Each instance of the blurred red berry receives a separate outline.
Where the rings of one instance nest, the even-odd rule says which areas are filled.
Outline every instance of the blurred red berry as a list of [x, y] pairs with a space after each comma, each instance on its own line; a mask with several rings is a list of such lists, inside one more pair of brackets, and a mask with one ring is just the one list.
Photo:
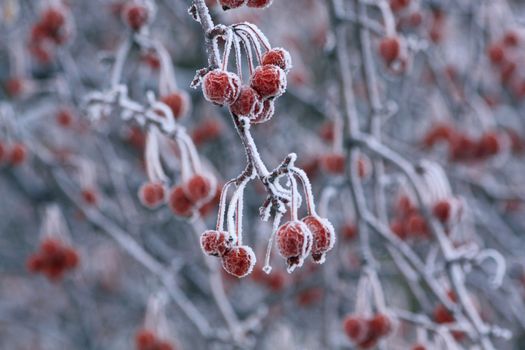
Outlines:
[[150, 182], [144, 184], [140, 187], [138, 195], [141, 203], [145, 206], [152, 209], [157, 207], [163, 203], [165, 199], [165, 189], [163, 184], [155, 182], [155, 183]]
[[148, 22], [149, 18], [149, 11], [145, 6], [131, 2], [126, 6], [124, 7], [123, 12], [123, 16], [124, 20], [129, 27], [134, 31], [138, 31]]
[[381, 40], [379, 48], [379, 52], [381, 56], [387, 65], [389, 65], [393, 62], [399, 57], [401, 49], [400, 42], [398, 37], [386, 37]]
[[273, 0], [249, 0], [247, 1], [247, 5], [248, 7], [257, 8], [264, 8], [268, 7], [272, 4]]
[[311, 251], [312, 257], [314, 261], [320, 263], [324, 262], [326, 252], [332, 249], [335, 242], [335, 235], [334, 230], [331, 224], [328, 220], [318, 217], [314, 215], [310, 215], [303, 218], [302, 220], [306, 225], [310, 231], [313, 237], [312, 247]]
[[193, 209], [193, 203], [191, 199], [187, 196], [186, 192], [182, 186], [174, 186], [171, 191], [168, 202], [170, 208], [176, 215], [183, 216], [191, 216]]
[[172, 112], [174, 118], [179, 119], [184, 116], [185, 116], [188, 111], [190, 107], [190, 101], [189, 97], [185, 91], [179, 90], [172, 93], [161, 98], [161, 102], [165, 103], [169, 107]]
[[25, 145], [24, 145], [20, 143], [15, 143], [10, 147], [8, 157], [9, 163], [13, 166], [17, 166], [21, 164], [26, 160], [27, 156], [27, 151]]

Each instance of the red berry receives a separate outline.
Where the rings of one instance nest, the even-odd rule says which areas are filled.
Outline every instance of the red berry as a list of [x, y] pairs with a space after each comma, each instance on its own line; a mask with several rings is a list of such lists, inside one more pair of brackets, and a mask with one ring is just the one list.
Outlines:
[[165, 196], [165, 189], [162, 183], [145, 183], [140, 187], [138, 196], [142, 204], [147, 207], [153, 209], [157, 207], [164, 202]]
[[254, 252], [250, 247], [246, 246], [237, 246], [226, 252], [222, 258], [222, 263], [224, 270], [230, 274], [239, 278], [243, 277], [251, 273], [256, 262], [256, 258]]
[[204, 120], [193, 130], [192, 135], [192, 140], [196, 145], [200, 145], [209, 141], [213, 140], [219, 136], [220, 136], [222, 129], [221, 123], [214, 119], [209, 118]]
[[390, 6], [392, 10], [392, 11], [396, 12], [401, 10], [409, 6], [410, 4], [410, 0], [390, 0]]
[[295, 267], [302, 266], [305, 258], [310, 252], [312, 245], [312, 234], [305, 223], [295, 220], [297, 221], [290, 221], [280, 226], [276, 234], [277, 245], [281, 256], [287, 259], [288, 269], [289, 272], [293, 271]]
[[265, 53], [262, 57], [261, 62], [262, 65], [274, 65], [280, 67], [287, 74], [292, 67], [291, 57], [288, 51], [282, 48], [273, 48]]
[[264, 99], [268, 98], [277, 97], [283, 94], [286, 88], [286, 75], [284, 71], [277, 66], [273, 65], [265, 65], [261, 66], [258, 66], [253, 73], [250, 82], [251, 87]]
[[386, 37], [381, 40], [379, 48], [379, 52], [386, 64], [390, 64], [394, 61], [399, 57], [401, 48], [399, 38], [397, 37]]
[[422, 236], [426, 235], [428, 231], [426, 222], [423, 216], [418, 213], [412, 213], [408, 218], [407, 222], [407, 226], [408, 232], [414, 235]]
[[520, 39], [519, 34], [513, 31], [510, 31], [506, 33], [503, 38], [503, 42], [506, 46], [515, 47], [519, 45], [519, 41]]
[[490, 60], [492, 64], [496, 64], [496, 65], [500, 64], [504, 61], [505, 57], [505, 52], [502, 46], [498, 44], [493, 44], [489, 46], [488, 51], [488, 55]]
[[195, 174], [188, 180], [184, 186], [185, 193], [190, 200], [195, 203], [208, 198], [211, 194], [213, 189], [212, 187], [212, 183], [208, 177], [199, 174]]
[[221, 5], [222, 9], [226, 11], [227, 10], [237, 8], [243, 6], [246, 2], [246, 0], [219, 0], [219, 4]]
[[497, 133], [493, 132], [484, 133], [478, 143], [477, 150], [477, 154], [482, 157], [491, 156], [498, 154], [501, 148], [499, 138]]
[[9, 151], [9, 153], [8, 157], [9, 161], [12, 166], [17, 166], [23, 163], [27, 157], [27, 153], [26, 148], [22, 143], [17, 143], [13, 145]]
[[179, 119], [185, 115], [188, 111], [190, 107], [190, 101], [189, 97], [185, 91], [181, 90], [180, 91], [176, 91], [164, 97], [160, 100], [164, 103], [169, 107], [172, 112], [174, 118]]
[[57, 113], [56, 118], [56, 120], [59, 125], [63, 127], [69, 127], [72, 123], [73, 119], [72, 115], [70, 111], [66, 109], [62, 109]]
[[360, 343], [366, 340], [369, 330], [368, 322], [363, 318], [359, 316], [353, 315], [348, 315], [343, 321], [343, 328], [346, 334], [352, 341], [356, 343]]
[[229, 241], [229, 235], [226, 231], [206, 230], [201, 236], [200, 241], [201, 247], [204, 253], [208, 255], [217, 256], [221, 257], [225, 254], [231, 249], [231, 245]]
[[34, 273], [41, 272], [44, 266], [44, 261], [40, 255], [40, 254], [37, 253], [30, 256], [27, 262], [27, 267], [29, 271]]
[[247, 5], [248, 7], [257, 8], [264, 8], [268, 7], [272, 4], [273, 0], [248, 0]]
[[176, 186], [172, 188], [169, 198], [169, 206], [172, 211], [177, 215], [182, 216], [191, 216], [193, 209], [193, 203], [191, 199], [187, 196], [186, 192], [182, 186]]
[[136, 334], [135, 339], [136, 347], [140, 350], [147, 350], [153, 348], [156, 342], [156, 338], [155, 334], [151, 331], [146, 329], [140, 329]]
[[83, 189], [81, 194], [84, 201], [87, 205], [96, 205], [98, 201], [98, 195], [95, 189], [89, 188], [85, 188], [87, 189]]
[[419, 344], [417, 344], [413, 346], [411, 350], [427, 350], [427, 347], [425, 345]]
[[230, 111], [234, 114], [238, 116], [242, 116], [253, 117], [262, 110], [262, 105], [258, 95], [256, 91], [252, 88], [248, 86], [242, 86], [238, 97], [235, 101], [230, 107]]
[[332, 249], [335, 242], [335, 235], [333, 227], [329, 221], [325, 219], [312, 215], [305, 217], [302, 220], [306, 225], [310, 231], [313, 237], [313, 242], [311, 252], [313, 260], [318, 263], [323, 263], [324, 261], [326, 252]]
[[355, 238], [357, 236], [358, 232], [357, 233], [357, 228], [354, 224], [350, 223], [345, 223], [341, 229], [342, 235], [342, 237], [345, 239], [351, 240]]
[[391, 332], [392, 328], [392, 324], [390, 319], [384, 314], [376, 314], [369, 322], [369, 327], [371, 332], [376, 335], [381, 337], [386, 335]]
[[273, 117], [275, 110], [274, 100], [271, 99], [263, 100], [262, 107], [259, 112], [255, 114], [253, 118], [250, 119], [251, 123], [254, 124], [258, 124], [263, 123], [270, 120]]
[[440, 324], [449, 323], [451, 323], [455, 321], [455, 320], [452, 314], [442, 305], [438, 305], [435, 309], [433, 314], [434, 318], [435, 321]]
[[332, 153], [330, 154], [326, 154], [322, 156], [321, 161], [322, 166], [325, 171], [331, 174], [340, 174], [344, 173], [345, 167], [345, 158], [344, 154], [338, 153]]
[[451, 215], [451, 209], [452, 211], [451, 205], [449, 201], [445, 199], [439, 201], [434, 205], [433, 210], [433, 215], [439, 220], [443, 223], [447, 222], [450, 219]]
[[53, 8], [49, 8], [42, 15], [39, 24], [37, 25], [45, 35], [48, 38], [52, 40], [57, 44], [61, 44], [65, 41], [66, 37], [65, 28], [66, 18], [62, 10]]
[[123, 17], [128, 26], [134, 31], [138, 31], [147, 23], [149, 18], [149, 14], [148, 9], [144, 6], [132, 3], [124, 7]]
[[240, 92], [241, 82], [239, 78], [236, 74], [218, 69], [209, 72], [203, 77], [202, 87], [205, 99], [217, 105], [231, 105], [237, 98]]

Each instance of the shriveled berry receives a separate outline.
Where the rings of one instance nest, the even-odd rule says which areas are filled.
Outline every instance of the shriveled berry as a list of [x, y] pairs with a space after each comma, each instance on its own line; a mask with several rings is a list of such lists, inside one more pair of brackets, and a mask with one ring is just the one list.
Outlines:
[[268, 7], [272, 4], [273, 0], [249, 0], [247, 1], [247, 5], [248, 7], [257, 8], [264, 8]]
[[277, 245], [281, 256], [287, 259], [288, 268], [288, 272], [292, 272], [297, 267], [302, 266], [305, 258], [310, 252], [312, 245], [312, 234], [306, 224], [301, 221], [295, 220], [297, 221], [290, 221], [280, 226], [276, 234]]
[[165, 199], [165, 189], [162, 183], [145, 183], [140, 187], [139, 192], [139, 198], [142, 204], [147, 207], [152, 209], [157, 207], [163, 203]]
[[273, 48], [265, 53], [262, 57], [261, 61], [262, 65], [274, 65], [280, 67], [287, 74], [292, 67], [291, 57], [288, 51], [282, 48]]
[[229, 235], [226, 231], [208, 230], [201, 235], [200, 241], [201, 247], [204, 253], [208, 255], [217, 256], [221, 257], [231, 249], [231, 245], [229, 241]]
[[177, 215], [182, 216], [190, 216], [193, 210], [193, 203], [191, 199], [187, 196], [185, 191], [183, 187], [179, 185], [172, 188], [168, 201], [170, 209]]
[[231, 105], [237, 99], [240, 92], [241, 82], [239, 78], [236, 74], [218, 69], [209, 72], [203, 77], [202, 87], [205, 99], [217, 105]]
[[262, 107], [259, 112], [255, 114], [253, 118], [250, 119], [251, 123], [256, 124], [258, 124], [266, 122], [270, 120], [273, 116], [275, 111], [275, 107], [274, 100], [268, 99], [263, 101], [262, 106]]
[[130, 3], [129, 5], [124, 7], [123, 16], [124, 20], [129, 27], [134, 31], [138, 31], [148, 22], [149, 18], [149, 13], [148, 8], [144, 6], [139, 4]]
[[246, 2], [246, 0], [219, 0], [219, 4], [221, 5], [222, 9], [226, 11], [227, 10], [237, 8], [243, 6]]
[[212, 186], [213, 184], [207, 176], [200, 174], [195, 174], [186, 182], [184, 186], [184, 190], [187, 196], [191, 201], [195, 203], [208, 198], [211, 194], [213, 189]]
[[226, 252], [222, 258], [222, 264], [225, 271], [234, 276], [240, 278], [250, 274], [254, 267], [256, 262], [256, 258], [254, 252], [250, 247], [246, 246], [237, 246]]
[[314, 215], [309, 215], [301, 220], [305, 223], [312, 234], [313, 238], [313, 242], [311, 252], [313, 260], [318, 263], [323, 263], [325, 259], [325, 254], [334, 247], [335, 239], [335, 235], [333, 227], [329, 221], [325, 219], [318, 217]]
[[263, 99], [277, 97], [284, 93], [287, 84], [285, 72], [279, 67], [274, 65], [264, 65], [256, 68], [251, 78], [250, 83], [251, 86]]
[[249, 86], [242, 86], [238, 97], [235, 101], [230, 107], [230, 111], [234, 114], [238, 116], [254, 117], [257, 113], [261, 111], [262, 107], [261, 102], [257, 93], [254, 89]]
[[180, 90], [172, 93], [163, 97], [162, 97], [161, 101], [169, 107], [172, 112], [174, 118], [179, 119], [184, 116], [185, 116], [188, 111], [190, 107], [190, 100], [188, 95], [184, 90]]
[[398, 37], [386, 37], [381, 40], [379, 48], [379, 52], [385, 63], [389, 65], [393, 62], [399, 57], [401, 49], [400, 42]]

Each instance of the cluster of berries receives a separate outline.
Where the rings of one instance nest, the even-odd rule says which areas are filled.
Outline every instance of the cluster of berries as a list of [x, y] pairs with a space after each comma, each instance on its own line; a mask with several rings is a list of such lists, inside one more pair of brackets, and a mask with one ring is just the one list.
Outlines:
[[272, 4], [273, 0], [217, 0], [224, 11], [231, 9], [238, 8], [245, 5], [248, 7], [255, 8], [264, 8], [268, 7]]
[[438, 143], [444, 143], [448, 144], [449, 156], [452, 161], [468, 161], [483, 160], [498, 155], [502, 148], [502, 142], [500, 133], [493, 131], [488, 131], [482, 134], [479, 138], [475, 138], [455, 130], [452, 126], [445, 124], [439, 124], [433, 126], [425, 135], [423, 139], [423, 143], [425, 147], [431, 147]]
[[401, 239], [404, 240], [412, 238], [426, 239], [430, 237], [429, 230], [425, 219], [418, 209], [407, 196], [403, 195], [398, 198], [395, 208], [395, 216], [390, 223], [390, 227], [393, 233]]
[[224, 270], [230, 274], [239, 278], [243, 277], [251, 273], [256, 263], [256, 257], [251, 247], [237, 244], [227, 231], [216, 230], [207, 230], [201, 235], [200, 242], [203, 252], [208, 255], [221, 258]]
[[513, 78], [517, 77], [516, 71], [518, 67], [517, 60], [519, 54], [517, 49], [520, 45], [520, 37], [515, 31], [509, 31], [500, 39], [489, 44], [487, 51], [487, 55], [493, 67], [495, 67], [499, 71], [501, 82], [505, 84], [510, 83]]
[[30, 38], [29, 48], [34, 57], [41, 62], [46, 63], [50, 61], [52, 57], [52, 51], [55, 46], [59, 46], [64, 44], [68, 38], [70, 34], [68, 30], [67, 19], [66, 13], [64, 9], [57, 7], [49, 7], [41, 13], [39, 20], [32, 28]]
[[291, 68], [291, 61], [289, 53], [285, 50], [281, 48], [275, 48], [266, 52], [261, 59], [261, 65], [254, 70], [251, 76], [250, 85], [243, 85], [241, 80], [237, 74], [221, 69], [216, 69], [209, 72], [205, 75], [202, 81], [202, 87], [204, 96], [208, 101], [221, 106], [226, 105], [230, 107], [231, 113], [238, 116], [248, 117], [253, 124], [262, 123], [271, 119], [274, 113], [274, 100], [283, 94], [287, 86], [286, 74]]
[[347, 336], [361, 349], [369, 349], [375, 347], [378, 342], [383, 338], [387, 336], [392, 332], [393, 326], [389, 316], [379, 313], [370, 318], [355, 314], [348, 315], [343, 321], [343, 328]]
[[215, 182], [209, 176], [201, 174], [195, 174], [182, 184], [173, 186], [168, 195], [165, 185], [161, 182], [148, 182], [144, 184], [139, 188], [138, 195], [140, 202], [148, 208], [155, 209], [167, 202], [170, 208], [176, 215], [183, 216], [191, 216], [194, 211], [202, 207], [209, 202], [215, 194]]
[[311, 253], [314, 262], [319, 263], [323, 263], [327, 252], [332, 249], [335, 242], [335, 235], [334, 230], [331, 224], [328, 220], [321, 218], [314, 214], [306, 216], [301, 220], [292, 220], [280, 226], [276, 233], [277, 246], [281, 256], [287, 259], [288, 272], [292, 272], [297, 267], [302, 266], [307, 256]]
[[177, 120], [181, 118], [187, 114], [190, 108], [191, 104], [188, 94], [183, 90], [177, 90], [161, 98], [161, 102], [167, 105], [170, 109], [174, 118]]
[[5, 161], [11, 166], [17, 166], [21, 164], [26, 160], [27, 156], [27, 151], [25, 145], [21, 143], [14, 143], [8, 146], [0, 142], [0, 162]]
[[50, 237], [42, 240], [39, 250], [30, 256], [27, 262], [28, 270], [34, 273], [40, 273], [46, 276], [49, 280], [54, 281], [60, 280], [63, 277], [64, 273], [77, 267], [79, 260], [79, 256], [75, 249], [68, 245], [60, 239]]
[[170, 342], [160, 339], [153, 331], [146, 329], [140, 329], [136, 334], [135, 338], [136, 350], [175, 350], [175, 348]]

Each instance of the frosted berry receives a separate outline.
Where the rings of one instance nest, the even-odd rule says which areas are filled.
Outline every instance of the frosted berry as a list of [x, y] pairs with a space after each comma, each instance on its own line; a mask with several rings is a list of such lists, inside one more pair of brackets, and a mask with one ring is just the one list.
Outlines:
[[305, 223], [312, 234], [313, 238], [312, 247], [311, 252], [313, 260], [318, 263], [323, 263], [325, 259], [325, 253], [332, 249], [335, 242], [335, 235], [333, 227], [329, 221], [325, 219], [312, 215], [309, 216], [305, 217], [301, 220]]
[[222, 9], [226, 11], [227, 10], [237, 8], [243, 6], [246, 2], [246, 0], [219, 0], [219, 4], [221, 5]]
[[184, 186], [184, 190], [188, 198], [193, 202], [197, 202], [203, 200], [207, 198], [211, 195], [213, 189], [212, 187], [212, 183], [209, 178], [203, 175], [199, 174], [195, 174], [186, 182]]
[[346, 335], [355, 343], [360, 343], [366, 340], [367, 336], [369, 332], [369, 328], [367, 320], [362, 317], [354, 315], [348, 315], [343, 321], [343, 328]]
[[248, 86], [242, 86], [238, 97], [235, 101], [230, 107], [230, 111], [234, 114], [238, 116], [246, 116], [248, 117], [253, 116], [261, 111], [262, 105], [258, 95], [256, 91], [252, 88]]
[[137, 4], [131, 4], [124, 7], [123, 14], [123, 18], [126, 23], [133, 31], [137, 31], [141, 29], [148, 21], [149, 17], [149, 11], [145, 6]]
[[251, 87], [264, 99], [268, 98], [277, 97], [284, 93], [287, 84], [285, 72], [277, 66], [273, 65], [264, 65], [262, 66], [258, 66], [253, 73], [250, 82]]
[[182, 91], [177, 91], [163, 97], [161, 100], [164, 103], [169, 107], [172, 112], [174, 118], [179, 119], [184, 116], [185, 116], [188, 111], [190, 107], [190, 100], [186, 92]]
[[379, 52], [385, 63], [389, 65], [393, 62], [399, 57], [401, 49], [399, 38], [395, 37], [386, 37], [381, 40], [379, 48]]
[[141, 203], [145, 206], [152, 209], [157, 207], [163, 203], [165, 199], [165, 189], [162, 183], [145, 183], [140, 187], [138, 195]]
[[249, 274], [253, 269], [257, 260], [253, 251], [250, 247], [246, 246], [237, 246], [226, 252], [222, 259], [222, 264], [225, 271], [234, 276], [240, 278], [245, 276]]
[[265, 53], [262, 57], [261, 61], [262, 65], [274, 65], [280, 67], [287, 74], [292, 67], [291, 57], [288, 51], [282, 48], [273, 48]]
[[248, 7], [257, 8], [264, 8], [268, 7], [272, 4], [273, 0], [249, 0], [247, 1], [247, 5]]
[[205, 99], [217, 105], [230, 105], [236, 100], [240, 92], [241, 82], [239, 78], [236, 74], [218, 69], [209, 72], [203, 77], [202, 87]]
[[176, 186], [172, 188], [168, 201], [170, 209], [177, 215], [182, 216], [191, 216], [193, 209], [193, 203], [191, 199], [187, 196], [186, 192], [182, 186]]
[[204, 253], [208, 255], [221, 257], [231, 249], [231, 245], [229, 241], [229, 235], [226, 231], [206, 230], [201, 236], [200, 241], [201, 247]]
[[297, 267], [302, 265], [306, 256], [309, 254], [312, 246], [312, 234], [305, 223], [295, 220], [297, 221], [290, 221], [280, 226], [276, 233], [276, 237], [278, 249], [281, 255], [282, 256], [287, 259], [288, 271], [291, 272]]
[[268, 99], [263, 101], [262, 107], [258, 113], [256, 113], [254, 117], [250, 119], [251, 123], [256, 124], [258, 124], [266, 122], [270, 120], [273, 116], [275, 111], [275, 107], [274, 100], [273, 100]]
[[9, 151], [8, 157], [9, 163], [13, 166], [17, 166], [23, 163], [27, 157], [27, 153], [26, 148], [23, 144], [19, 143], [15, 143], [17, 144], [12, 145]]

